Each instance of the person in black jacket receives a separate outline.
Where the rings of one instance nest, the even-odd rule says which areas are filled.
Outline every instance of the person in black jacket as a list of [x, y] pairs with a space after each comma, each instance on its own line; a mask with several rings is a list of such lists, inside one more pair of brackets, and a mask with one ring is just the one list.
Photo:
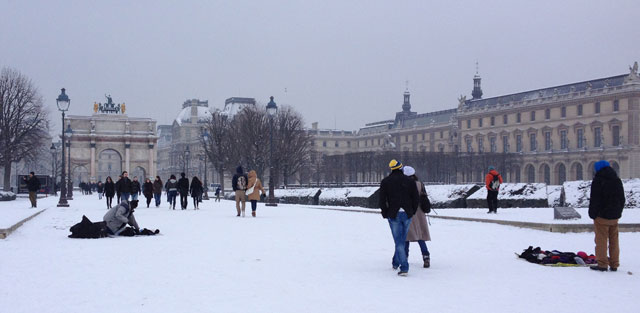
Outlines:
[[188, 205], [189, 184], [189, 180], [184, 176], [186, 176], [185, 172], [181, 173], [181, 177], [178, 181], [177, 186], [178, 191], [180, 195], [181, 205], [182, 210], [186, 210]]
[[34, 172], [30, 172], [28, 177], [24, 177], [25, 182], [26, 180], [27, 190], [28, 188], [29, 199], [31, 203], [31, 208], [36, 208], [37, 206], [37, 191], [40, 189], [41, 185], [37, 177], [36, 177]]
[[153, 197], [153, 184], [149, 178], [146, 178], [146, 179], [142, 187], [142, 192], [146, 199], [147, 207], [148, 209]]
[[382, 180], [379, 191], [379, 204], [383, 218], [388, 219], [395, 245], [395, 251], [392, 260], [392, 267], [395, 269], [400, 268], [398, 276], [405, 276], [408, 274], [409, 266], [405, 249], [405, 243], [412, 217], [416, 212], [419, 203], [418, 194], [415, 182], [405, 175], [402, 170], [403, 165], [394, 159], [389, 163], [389, 167], [392, 171], [389, 176]]
[[248, 183], [248, 179], [247, 174], [244, 173], [242, 166], [238, 166], [236, 170], [236, 174], [232, 178], [232, 187], [235, 194], [235, 199], [237, 211], [238, 218], [245, 210], [246, 202], [246, 197], [245, 192], [247, 189]]
[[110, 176], [109, 175], [106, 179], [104, 186], [104, 192], [106, 199], [107, 207], [108, 209], [112, 208], [112, 202], [115, 192], [115, 185]]
[[121, 195], [120, 186], [122, 183], [122, 175], [120, 175], [119, 174], [118, 179], [115, 183], [115, 190], [117, 197], [117, 203], [120, 203]]
[[201, 197], [203, 193], [203, 187], [202, 182], [197, 178], [199, 177], [195, 176], [192, 179], [190, 187], [190, 192], [193, 199], [194, 206], [194, 210], [198, 210], [199, 208], [199, 204]]
[[[594, 220], [595, 241], [596, 245], [595, 247], [597, 266], [592, 266], [591, 269], [601, 271], [607, 271], [609, 267], [612, 271], [616, 271], [619, 266], [618, 220], [621, 216], [625, 202], [624, 188], [622, 182], [615, 171], [606, 160], [602, 160], [595, 163], [594, 168], [596, 172], [591, 185], [589, 212], [590, 218]], [[609, 251], [609, 257], [607, 257], [607, 246]]]
[[128, 177], [128, 172], [124, 171], [120, 180], [119, 179], [118, 191], [120, 192], [122, 201], [123, 200], [127, 200], [128, 201], [133, 189], [132, 182]]
[[96, 185], [96, 190], [98, 194], [99, 198], [99, 200], [101, 200], [103, 196], [104, 190], [104, 186], [102, 182], [100, 180]]
[[139, 181], [137, 176], [134, 176], [132, 181], [131, 184], [131, 199], [134, 200], [138, 200], [138, 197], [141, 191], [141, 185]]

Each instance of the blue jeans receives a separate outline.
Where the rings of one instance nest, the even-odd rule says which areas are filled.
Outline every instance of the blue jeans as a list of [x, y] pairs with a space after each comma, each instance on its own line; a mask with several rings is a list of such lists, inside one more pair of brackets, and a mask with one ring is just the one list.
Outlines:
[[128, 193], [122, 192], [121, 195], [121, 201], [126, 200], [128, 201], [130, 196], [130, 193]]
[[[419, 245], [423, 256], [429, 256], [430, 254], [425, 241], [423, 240], [419, 240], [417, 241]], [[409, 248], [410, 242], [408, 241], [406, 241], [405, 251], [408, 259], [409, 252]]]
[[153, 195], [155, 196], [154, 197], [156, 206], [159, 206], [161, 201], [161, 193], [157, 193]]
[[397, 214], [396, 218], [389, 218], [388, 220], [394, 241], [395, 245], [395, 252], [392, 261], [392, 266], [395, 268], [400, 267], [400, 271], [405, 272], [409, 271], [409, 266], [406, 251], [406, 238], [409, 230], [409, 226], [411, 222], [411, 218], [409, 218], [405, 212], [402, 211]]
[[174, 191], [170, 191], [168, 192], [169, 198], [170, 208], [171, 206], [174, 210], [175, 209], [176, 201], [177, 192], [175, 189]]
[[138, 193], [136, 192], [137, 193], [132, 193], [131, 196], [131, 200], [138, 200]]

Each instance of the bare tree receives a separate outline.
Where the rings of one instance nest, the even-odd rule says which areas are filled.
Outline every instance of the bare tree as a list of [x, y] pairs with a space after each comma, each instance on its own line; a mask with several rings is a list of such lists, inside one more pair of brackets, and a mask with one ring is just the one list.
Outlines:
[[309, 134], [304, 130], [304, 122], [301, 116], [289, 106], [284, 106], [278, 112], [274, 127], [274, 159], [276, 166], [275, 172], [282, 173], [283, 183], [286, 186], [288, 182], [288, 178], [296, 174], [309, 162], [311, 145], [311, 139]]
[[203, 142], [205, 146], [205, 150], [211, 163], [213, 164], [221, 179], [221, 190], [224, 190], [224, 174], [226, 166], [229, 164], [230, 137], [231, 133], [230, 126], [230, 122], [227, 116], [216, 110], [211, 115], [203, 128], [209, 134], [208, 141]]
[[260, 178], [269, 164], [269, 122], [267, 114], [264, 108], [260, 108], [253, 106], [247, 106], [234, 117], [232, 124], [233, 138], [234, 142], [230, 151], [230, 157], [232, 161], [236, 161], [234, 165], [243, 165], [248, 169], [254, 169]]
[[27, 158], [35, 159], [39, 147], [43, 145], [49, 129], [49, 123], [47, 114], [43, 107], [42, 98], [31, 80], [16, 70], [4, 67], [0, 73], [0, 162], [4, 168], [4, 190], [8, 191], [10, 187], [11, 163]]

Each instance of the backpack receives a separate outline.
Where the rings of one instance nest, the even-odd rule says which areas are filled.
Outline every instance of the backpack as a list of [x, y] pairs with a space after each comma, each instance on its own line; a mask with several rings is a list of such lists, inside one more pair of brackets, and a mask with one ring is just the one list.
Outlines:
[[495, 191], [496, 190], [498, 190], [500, 186], [500, 175], [498, 174], [499, 175], [494, 175], [492, 180], [490, 184], [490, 188]]
[[236, 190], [246, 190], [247, 184], [247, 183], [246, 179], [244, 175], [240, 175], [237, 180], [236, 185]]

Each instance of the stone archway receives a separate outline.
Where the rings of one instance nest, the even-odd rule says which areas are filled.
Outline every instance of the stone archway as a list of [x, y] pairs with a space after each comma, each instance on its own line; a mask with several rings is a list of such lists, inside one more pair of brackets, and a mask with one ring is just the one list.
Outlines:
[[147, 177], [146, 175], [146, 171], [143, 167], [139, 166], [136, 166], [129, 175], [130, 179], [132, 179], [137, 176], [139, 182], [140, 180], [141, 184], [144, 182]]
[[89, 170], [84, 165], [74, 166], [71, 176], [72, 180], [74, 186], [78, 186], [82, 182], [89, 183]]
[[117, 181], [117, 177], [122, 173], [122, 158], [119, 152], [113, 149], [105, 149], [98, 155], [97, 177], [96, 177], [98, 181], [106, 181], [107, 176], [110, 176], [114, 182]]

